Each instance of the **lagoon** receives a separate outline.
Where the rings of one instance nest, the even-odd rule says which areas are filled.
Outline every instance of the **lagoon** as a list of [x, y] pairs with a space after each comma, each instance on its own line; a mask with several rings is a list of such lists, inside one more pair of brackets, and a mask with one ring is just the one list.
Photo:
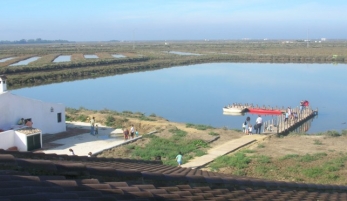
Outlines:
[[[153, 113], [171, 121], [210, 125], [216, 127], [223, 127], [241, 129], [242, 124], [247, 116], [251, 116], [251, 122], [255, 123], [256, 115], [232, 116], [223, 115], [222, 110], [223, 106], [234, 103], [248, 103], [284, 107], [297, 107], [302, 99], [309, 100], [312, 108], [319, 110], [319, 114], [312, 122], [308, 133], [315, 133], [330, 130], [340, 131], [347, 128], [346, 110], [343, 106], [347, 101], [347, 80], [345, 76], [347, 72], [347, 65], [319, 64], [290, 64], [250, 63], [210, 63], [175, 67], [151, 71], [133, 73], [47, 85], [13, 90], [12, 93], [49, 102], [58, 102], [74, 108], [84, 107], [90, 109], [100, 110], [105, 108], [118, 111], [125, 111], [140, 112], [149, 115]], [[273, 117], [265, 116], [264, 121]]]
[[8, 57], [10, 58], [6, 58], [0, 59], [0, 62], [4, 62], [12, 59], [15, 57]]
[[57, 58], [55, 58], [53, 62], [55, 63], [62, 62], [70, 62], [71, 60], [71, 55], [62, 55], [58, 56]]
[[27, 59], [26, 59], [10, 65], [8, 66], [16, 66], [23, 65], [27, 65], [31, 62], [35, 61], [40, 58], [42, 57], [32, 57]]
[[87, 59], [95, 59], [100, 58], [96, 55], [85, 55], [83, 56]]
[[111, 55], [115, 58], [125, 58], [126, 56], [119, 54], [113, 54]]

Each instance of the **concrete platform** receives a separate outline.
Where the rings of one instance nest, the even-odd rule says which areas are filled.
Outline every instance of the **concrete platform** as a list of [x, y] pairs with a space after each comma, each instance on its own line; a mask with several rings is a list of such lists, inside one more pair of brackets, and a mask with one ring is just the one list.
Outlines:
[[221, 145], [208, 150], [207, 154], [200, 157], [197, 157], [189, 161], [188, 163], [182, 164], [182, 167], [191, 168], [197, 168], [206, 165], [216, 159], [217, 157], [225, 155], [234, 151], [244, 146], [254, 142], [263, 140], [268, 136], [264, 135], [259, 135], [256, 134], [252, 135], [246, 135], [234, 140], [229, 141]]
[[92, 154], [96, 154], [108, 149], [134, 141], [143, 137], [140, 136], [126, 141], [125, 142], [122, 134], [120, 134], [118, 129], [113, 133], [117, 135], [110, 135], [115, 129], [98, 124], [99, 127], [98, 132], [99, 134], [96, 136], [91, 135], [88, 131], [90, 130], [90, 123], [73, 122], [66, 123], [67, 127], [71, 127], [87, 129], [86, 133], [54, 141], [52, 143], [60, 144], [62, 145], [57, 147], [45, 150], [41, 150], [45, 153], [68, 154], [70, 148], [74, 150], [75, 155], [82, 156], [87, 156], [90, 151]]

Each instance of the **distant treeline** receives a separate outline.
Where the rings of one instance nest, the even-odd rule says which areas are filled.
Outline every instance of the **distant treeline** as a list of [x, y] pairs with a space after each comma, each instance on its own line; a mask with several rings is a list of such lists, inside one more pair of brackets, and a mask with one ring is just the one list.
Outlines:
[[36, 38], [38, 39], [31, 39], [25, 40], [27, 39], [22, 39], [18, 41], [3, 41], [5, 40], [0, 41], [0, 44], [40, 44], [45, 43], [43, 44], [50, 43], [71, 43], [70, 41], [66, 40], [43, 40], [40, 38]]

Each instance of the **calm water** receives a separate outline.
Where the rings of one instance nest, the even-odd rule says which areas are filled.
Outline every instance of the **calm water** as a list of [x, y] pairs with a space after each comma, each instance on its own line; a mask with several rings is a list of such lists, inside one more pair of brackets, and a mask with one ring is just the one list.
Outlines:
[[95, 59], [100, 58], [96, 55], [85, 55], [83, 56], [87, 59]]
[[201, 54], [192, 53], [186, 52], [173, 51], [169, 51], [168, 53], [180, 55], [185, 55], [196, 56], [200, 56]]
[[27, 65], [31, 62], [35, 61], [40, 58], [42, 57], [32, 57], [27, 59], [26, 59], [10, 65], [8, 66], [16, 66], [23, 65]]
[[119, 54], [112, 54], [113, 57], [118, 58], [125, 58], [126, 56]]
[[[153, 113], [171, 121], [210, 125], [216, 127], [241, 128], [242, 123], [248, 115], [244, 116], [228, 116], [222, 114], [222, 107], [233, 102], [286, 107], [298, 107], [300, 100], [306, 99], [310, 101], [312, 107], [319, 110], [319, 115], [312, 122], [308, 133], [322, 132], [329, 130], [335, 130], [340, 131], [347, 128], [346, 108], [342, 106], [347, 102], [347, 78], [347, 65], [317, 64], [265, 64], [223, 63], [214, 63], [212, 64], [202, 64], [187, 66], [175, 67], [154, 71], [126, 74], [87, 80], [68, 82], [15, 90], [12, 93], [45, 101], [62, 103], [69, 107], [78, 108], [82, 106], [86, 108], [99, 110], [105, 108], [120, 111], [126, 111], [141, 112], [149, 115]], [[256, 116], [249, 115], [254, 124]], [[265, 120], [272, 116], [265, 116]]]
[[0, 59], [0, 62], [4, 62], [12, 59], [15, 57], [8, 57], [10, 58], [6, 58]]
[[62, 55], [58, 56], [56, 59], [55, 58], [53, 62], [70, 62], [71, 60], [71, 55]]

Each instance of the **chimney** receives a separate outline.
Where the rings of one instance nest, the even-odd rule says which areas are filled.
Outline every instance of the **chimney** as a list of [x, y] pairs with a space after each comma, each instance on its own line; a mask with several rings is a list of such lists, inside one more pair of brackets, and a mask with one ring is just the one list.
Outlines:
[[3, 93], [7, 91], [7, 77], [4, 75], [0, 75], [0, 93]]

